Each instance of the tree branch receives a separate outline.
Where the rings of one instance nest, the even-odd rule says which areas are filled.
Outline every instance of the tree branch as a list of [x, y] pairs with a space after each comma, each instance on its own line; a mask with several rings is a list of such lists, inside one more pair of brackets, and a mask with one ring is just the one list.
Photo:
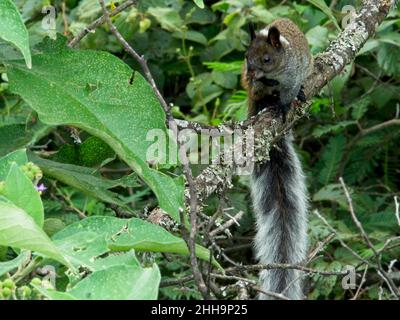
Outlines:
[[[71, 40], [68, 44], [69, 47], [75, 47], [87, 34], [92, 32], [98, 27], [104, 23], [106, 22], [106, 17], [103, 15], [91, 23], [87, 26], [80, 32], [79, 32], [77, 36]], [[133, 5], [137, 2], [133, 0], [129, 0], [119, 6], [108, 15], [112, 17], [118, 14]]]

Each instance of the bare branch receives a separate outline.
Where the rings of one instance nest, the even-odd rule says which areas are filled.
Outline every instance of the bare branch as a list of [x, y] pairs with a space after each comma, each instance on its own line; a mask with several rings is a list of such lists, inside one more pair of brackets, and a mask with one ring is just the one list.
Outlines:
[[394, 196], [395, 206], [395, 214], [399, 227], [400, 225], [400, 206], [397, 196]]
[[244, 265], [243, 265], [226, 269], [226, 272], [239, 271], [258, 271], [262, 270], [285, 269], [292, 269], [306, 272], [312, 274], [318, 274], [322, 276], [343, 276], [348, 275], [349, 271], [348, 270], [344, 271], [326, 271], [309, 268], [301, 265], [292, 264], [276, 263], [269, 264]]
[[340, 177], [339, 180], [345, 193], [348, 202], [349, 208], [350, 213], [353, 221], [359, 230], [367, 245], [372, 251], [376, 260], [378, 272], [387, 284], [390, 290], [394, 296], [400, 299], [400, 293], [394, 282], [383, 268], [380, 259], [379, 254], [372, 243], [369, 237], [356, 215], [352, 204], [352, 200], [347, 188], [342, 177]]
[[[77, 36], [70, 41], [68, 45], [72, 47], [76, 46], [87, 34], [92, 32], [98, 27], [107, 21], [104, 15], [103, 15], [97, 19], [84, 28], [81, 32], [79, 32]], [[112, 17], [118, 14], [133, 5], [137, 2], [133, 0], [129, 0], [119, 6], [109, 14], [111, 18]]]
[[233, 217], [227, 221], [222, 225], [210, 232], [210, 237], [213, 237], [229, 228], [234, 224], [238, 224], [238, 220], [239, 220], [243, 217], [244, 213], [245, 212], [241, 211], [238, 213]]

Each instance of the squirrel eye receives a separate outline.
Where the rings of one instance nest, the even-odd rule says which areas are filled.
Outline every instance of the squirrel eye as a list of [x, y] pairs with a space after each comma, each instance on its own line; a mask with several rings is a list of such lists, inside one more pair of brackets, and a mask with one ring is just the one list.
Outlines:
[[263, 62], [265, 63], [269, 63], [270, 61], [271, 60], [269, 55], [267, 54], [266, 53], [263, 57]]

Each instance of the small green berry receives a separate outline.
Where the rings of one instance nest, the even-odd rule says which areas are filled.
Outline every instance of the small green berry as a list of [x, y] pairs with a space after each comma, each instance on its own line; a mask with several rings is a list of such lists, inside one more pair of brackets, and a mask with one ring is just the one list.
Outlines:
[[142, 33], [146, 32], [151, 26], [151, 20], [147, 18], [144, 19], [139, 22], [139, 32]]
[[36, 277], [32, 279], [30, 283], [33, 285], [41, 286], [42, 282], [43, 281], [39, 278]]
[[27, 286], [23, 286], [18, 289], [20, 296], [24, 297], [27, 298], [25, 297], [30, 297], [30, 296], [32, 292], [31, 288]]
[[12, 292], [13, 291], [9, 288], [6, 287], [2, 289], [2, 294], [5, 299], [7, 299], [11, 297]]
[[3, 286], [4, 288], [8, 288], [12, 290], [13, 289], [15, 288], [15, 284], [13, 280], [9, 278], [5, 279], [3, 282]]

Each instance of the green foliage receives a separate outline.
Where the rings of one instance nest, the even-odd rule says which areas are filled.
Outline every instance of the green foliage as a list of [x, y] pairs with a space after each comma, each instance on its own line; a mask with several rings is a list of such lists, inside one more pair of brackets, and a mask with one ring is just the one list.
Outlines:
[[[165, 252], [187, 254], [188, 250], [186, 245], [183, 239], [176, 237], [157, 225], [135, 218], [129, 220], [110, 217], [91, 217], [79, 222], [72, 224], [55, 234], [53, 238], [72, 261], [77, 260], [90, 269], [93, 257], [104, 254], [109, 251], [127, 251], [133, 249], [137, 251]], [[206, 249], [198, 246], [196, 252], [198, 257], [206, 261], [210, 260], [210, 252]], [[92, 250], [97, 254], [94, 256], [87, 254]], [[81, 252], [87, 260], [83, 263]], [[75, 247], [77, 246], [83, 247], [82, 252]]]
[[0, 277], [4, 275], [5, 273], [9, 272], [18, 267], [29, 258], [29, 252], [27, 251], [22, 251], [20, 255], [10, 261], [0, 262]]
[[6, 246], [10, 246], [22, 249], [32, 250], [54, 259], [68, 266], [70, 265], [57, 248], [42, 230], [26, 212], [19, 208], [7, 202], [0, 200], [0, 245]]
[[25, 210], [34, 220], [38, 226], [43, 227], [44, 213], [43, 207], [39, 193], [35, 188], [31, 181], [24, 173], [21, 169], [16, 163], [13, 163], [5, 180], [3, 189], [0, 193], [4, 198], [18, 207]]
[[[53, 125], [61, 125], [65, 124], [74, 125], [102, 139], [110, 145], [120, 157], [126, 161], [137, 174], [146, 181], [156, 194], [160, 202], [160, 206], [178, 220], [178, 210], [183, 207], [183, 187], [181, 179], [174, 179], [156, 170], [149, 168], [146, 162], [146, 155], [151, 142], [147, 141], [146, 136], [149, 130], [159, 129], [165, 131], [165, 116], [150, 87], [140, 74], [135, 73], [125, 64], [111, 55], [104, 52], [76, 51], [65, 49], [54, 51], [46, 51], [33, 57], [33, 68], [29, 71], [16, 61], [9, 69], [8, 73], [12, 91], [22, 96], [38, 113], [43, 122]], [[57, 110], [53, 109], [54, 104], [58, 106]], [[70, 83], [67, 88], [64, 83]], [[50, 43], [45, 46], [54, 46]], [[92, 84], [93, 88], [89, 89]]]
[[23, 22], [20, 14], [13, 1], [11, 0], [3, 0], [0, 4], [0, 37], [16, 46], [22, 53], [24, 57], [27, 67], [31, 68], [32, 65], [31, 56], [29, 45], [29, 37], [28, 32]]
[[345, 146], [346, 138], [342, 135], [337, 135], [339, 136], [331, 137], [329, 141], [321, 156], [319, 165], [318, 166], [320, 170], [319, 181], [324, 185], [325, 185], [332, 181], [336, 178], [343, 155]]

